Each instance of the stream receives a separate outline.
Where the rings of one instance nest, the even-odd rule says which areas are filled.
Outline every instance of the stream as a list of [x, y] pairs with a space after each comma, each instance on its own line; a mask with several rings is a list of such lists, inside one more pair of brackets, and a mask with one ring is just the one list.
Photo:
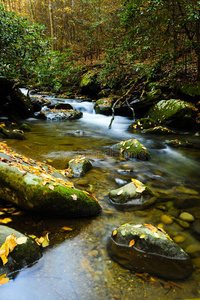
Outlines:
[[[116, 116], [112, 125], [112, 129], [108, 129], [111, 117], [94, 114], [93, 102], [63, 99], [49, 97], [51, 101], [70, 103], [76, 109], [83, 112], [83, 116], [80, 120], [64, 121], [46, 121], [33, 118], [24, 121], [31, 127], [32, 131], [25, 134], [28, 140], [7, 140], [7, 144], [15, 151], [36, 160], [45, 161], [58, 169], [66, 169], [69, 160], [79, 155], [83, 155], [91, 160], [93, 168], [80, 178], [70, 178], [74, 183], [75, 187], [85, 190], [95, 195], [102, 207], [102, 213], [98, 216], [91, 218], [68, 219], [62, 218], [49, 218], [24, 212], [18, 215], [11, 215], [8, 208], [7, 216], [12, 218], [12, 222], [7, 225], [24, 233], [39, 236], [49, 233], [50, 245], [43, 250], [43, 258], [32, 266], [19, 272], [10, 282], [0, 287], [0, 299], [9, 300], [84, 300], [103, 299], [107, 300], [154, 299], [183, 299], [200, 298], [200, 242], [191, 227], [185, 228], [176, 222], [169, 224], [164, 224], [161, 220], [163, 213], [171, 216], [182, 210], [179, 203], [186, 203], [187, 199], [191, 204], [186, 209], [197, 218], [200, 218], [199, 206], [195, 208], [194, 201], [200, 205], [200, 193], [199, 174], [200, 166], [199, 157], [200, 141], [199, 136], [186, 133], [177, 134], [175, 138], [186, 139], [194, 144], [193, 148], [183, 148], [179, 149], [171, 148], [165, 145], [165, 140], [170, 138], [128, 132], [127, 129], [132, 120], [125, 117]], [[143, 278], [132, 272], [123, 268], [110, 258], [107, 251], [107, 240], [114, 229], [127, 222], [132, 222], [136, 224], [149, 223], [162, 226], [169, 234], [173, 238], [181, 236], [182, 240], [179, 244], [184, 250], [189, 251], [194, 263], [194, 272], [190, 277], [184, 280], [175, 281], [172, 287], [167, 281], [155, 277], [144, 282]], [[158, 194], [157, 203], [143, 211], [125, 210], [121, 211], [111, 204], [108, 197], [108, 192], [131, 181], [131, 178], [139, 179]], [[115, 155], [108, 148], [115, 143], [130, 138], [137, 139], [149, 150], [151, 157], [150, 161], [134, 160], [136, 159], [126, 160]], [[71, 228], [71, 232], [61, 229], [65, 226]]]

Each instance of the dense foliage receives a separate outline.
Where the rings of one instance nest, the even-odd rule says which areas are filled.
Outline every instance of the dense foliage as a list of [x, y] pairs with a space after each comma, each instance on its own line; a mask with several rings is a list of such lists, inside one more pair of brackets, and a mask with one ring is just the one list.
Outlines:
[[188, 75], [192, 72], [193, 78], [200, 79], [200, 1], [194, 0], [185, 1], [181, 0], [114, 0], [34, 0], [0, 0], [4, 4], [0, 8], [0, 74], [4, 76], [44, 88], [49, 88], [60, 93], [65, 85], [71, 88], [79, 85], [82, 74], [92, 68], [96, 70], [98, 79], [104, 87], [119, 88], [123, 85], [129, 86], [135, 73], [148, 78], [158, 73], [172, 76], [181, 74]]
[[44, 38], [44, 26], [36, 24], [32, 24], [30, 21], [23, 17], [14, 13], [6, 12], [2, 5], [0, 7], [0, 72], [1, 76], [5, 76], [8, 78], [15, 79], [19, 81], [24, 80], [31, 79], [34, 75], [35, 70], [39, 57], [44, 56], [47, 46], [48, 42]]

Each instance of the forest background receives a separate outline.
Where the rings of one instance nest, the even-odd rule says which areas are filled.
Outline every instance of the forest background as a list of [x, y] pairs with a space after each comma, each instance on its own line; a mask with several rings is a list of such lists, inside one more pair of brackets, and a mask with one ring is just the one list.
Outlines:
[[52, 91], [58, 94], [63, 93], [78, 93], [85, 73], [92, 75], [103, 89], [108, 89], [120, 95], [142, 80], [144, 86], [151, 90], [155, 89], [158, 84], [167, 85], [191, 83], [197, 85], [200, 78], [200, 1], [188, 0], [140, 0], [8, 0], [0, 0], [0, 75], [13, 80], [20, 85]]

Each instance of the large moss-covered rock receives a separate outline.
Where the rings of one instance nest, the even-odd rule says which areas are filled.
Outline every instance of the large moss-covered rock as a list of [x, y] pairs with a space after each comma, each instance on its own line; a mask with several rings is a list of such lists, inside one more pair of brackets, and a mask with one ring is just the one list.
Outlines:
[[127, 223], [114, 230], [109, 240], [109, 250], [111, 257], [123, 266], [138, 273], [147, 273], [163, 277], [169, 279], [181, 279], [187, 277], [191, 274], [193, 269], [191, 260], [184, 250], [171, 240], [168, 234], [161, 229], [149, 224], [131, 224]]
[[135, 139], [129, 139], [131, 140], [122, 141], [119, 143], [112, 145], [111, 148], [115, 153], [115, 151], [119, 153], [119, 155], [123, 156], [125, 158], [136, 158], [142, 160], [146, 160], [150, 158], [150, 154], [147, 150], [146, 147], [137, 140]]
[[102, 98], [96, 101], [96, 102], [94, 106], [95, 112], [98, 114], [111, 115], [112, 113], [112, 111], [113, 99], [109, 97], [105, 98]]
[[56, 170], [48, 166], [39, 164], [22, 156], [17, 156], [17, 154], [12, 152], [10, 154], [4, 151], [4, 144], [1, 144], [0, 161], [0, 198], [20, 207], [25, 210], [36, 212], [47, 215], [61, 215], [67, 217], [75, 217], [96, 215], [101, 211], [101, 207], [95, 197], [90, 195], [86, 192], [74, 188], [72, 183], [62, 178], [57, 178], [59, 173], [55, 174]]
[[170, 100], [162, 100], [160, 101], [148, 111], [147, 115], [151, 118], [153, 118], [157, 123], [176, 128], [181, 129], [193, 129], [190, 127], [197, 126], [196, 118], [198, 113], [198, 110], [192, 105], [184, 101], [183, 101], [176, 99], [172, 99]]
[[153, 204], [156, 200], [152, 192], [148, 187], [138, 180], [132, 178], [132, 182], [125, 185], [117, 189], [113, 190], [109, 192], [109, 196], [112, 201], [113, 204], [116, 204], [123, 208], [126, 207], [133, 207], [137, 209], [142, 209], [147, 207]]
[[129, 125], [128, 130], [131, 132], [133, 132], [138, 129], [140, 130], [152, 128], [156, 126], [156, 122], [153, 119], [149, 118], [142, 118], [140, 119], [135, 121]]
[[7, 263], [3, 264], [2, 260], [0, 258], [0, 275], [5, 274], [9, 275], [22, 269], [31, 265], [39, 260], [42, 256], [42, 254], [40, 248], [35, 241], [19, 232], [11, 228], [6, 226], [0, 225], [0, 249], [3, 244], [4, 244], [7, 237], [13, 234], [18, 240], [18, 244], [14, 249], [12, 252], [10, 252], [7, 258], [8, 259]]
[[1, 97], [0, 106], [0, 115], [7, 116], [11, 121], [21, 119], [27, 118], [33, 116], [33, 108], [31, 104], [30, 99], [24, 95], [16, 85], [15, 83], [6, 79], [7, 78], [0, 77], [0, 99]]
[[80, 87], [81, 85], [81, 93], [88, 96], [96, 98], [101, 89], [100, 84], [98, 80], [98, 75], [96, 71], [92, 70], [93, 71], [88, 71], [88, 72], [84, 74], [81, 80]]

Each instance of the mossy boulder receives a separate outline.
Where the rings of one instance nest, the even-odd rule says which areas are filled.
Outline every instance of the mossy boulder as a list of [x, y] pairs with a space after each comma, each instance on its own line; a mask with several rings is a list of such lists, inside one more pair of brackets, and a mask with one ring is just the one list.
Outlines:
[[38, 114], [36, 114], [36, 117], [40, 119], [47, 120], [61, 121], [59, 120], [65, 121], [69, 120], [80, 119], [83, 115], [83, 113], [73, 109], [48, 109], [50, 110], [42, 111]]
[[31, 130], [30, 126], [24, 123], [20, 125], [19, 130], [22, 130], [24, 132], [31, 132]]
[[41, 249], [40, 248], [34, 240], [11, 228], [6, 226], [0, 225], [0, 247], [4, 244], [7, 237], [13, 234], [18, 240], [19, 241], [17, 245], [12, 252], [11, 251], [7, 257], [8, 261], [4, 266], [2, 261], [0, 258], [0, 275], [5, 274], [10, 275], [35, 263], [42, 257]]
[[183, 98], [189, 99], [188, 98], [192, 101], [198, 101], [200, 96], [200, 85], [199, 83], [193, 84], [195, 83], [191, 84], [190, 83], [186, 84], [180, 85], [177, 87], [177, 90]]
[[172, 99], [170, 100], [162, 100], [160, 101], [150, 109], [147, 114], [149, 118], [153, 118], [158, 124], [172, 127], [180, 129], [185, 129], [189, 130], [193, 128], [191, 127], [197, 126], [196, 117], [197, 119], [198, 109], [196, 108], [192, 105], [184, 101], [183, 101], [176, 99]]
[[174, 148], [192, 148], [193, 146], [193, 144], [187, 141], [188, 140], [184, 141], [176, 139], [172, 139], [174, 140], [166, 140], [165, 143], [169, 146], [173, 147]]
[[80, 157], [72, 159], [69, 161], [69, 165], [70, 171], [73, 175], [77, 176], [81, 176], [85, 174], [86, 172], [92, 168], [92, 165], [89, 159], [87, 159], [84, 157], [80, 156]]
[[24, 119], [33, 116], [33, 108], [29, 98], [24, 95], [16, 85], [16, 83], [12, 81], [7, 80], [6, 78], [0, 77], [0, 92], [1, 96], [0, 109], [0, 115], [7, 116], [11, 121], [15, 121], [20, 119]]
[[139, 273], [147, 273], [168, 279], [182, 279], [188, 277], [192, 272], [193, 268], [191, 259], [182, 248], [172, 241], [168, 234], [161, 229], [149, 224], [135, 224], [127, 223], [114, 230], [109, 240], [108, 247], [111, 257], [124, 267]]
[[156, 122], [153, 119], [149, 118], [142, 118], [140, 119], [135, 121], [129, 125], [128, 130], [131, 132], [133, 132], [138, 129], [140, 130], [152, 128], [156, 126]]
[[24, 136], [24, 132], [20, 130], [15, 129], [12, 131], [10, 131], [6, 129], [2, 126], [0, 126], [0, 136], [4, 139], [13, 139], [24, 140], [27, 138]]
[[5, 147], [5, 144], [1, 143], [0, 162], [0, 198], [22, 208], [23, 209], [28, 211], [37, 212], [46, 215], [57, 215], [67, 217], [75, 217], [97, 215], [101, 210], [101, 206], [94, 196], [89, 195], [88, 193], [74, 188], [73, 184], [62, 177], [61, 173], [47, 165], [40, 165], [36, 162], [12, 152], [4, 151]]
[[161, 89], [154, 89], [156, 90], [151, 90], [151, 91], [146, 93], [144, 97], [145, 99], [151, 102], [157, 101], [161, 97], [162, 93]]
[[98, 77], [98, 73], [94, 70], [90, 71], [88, 71], [88, 72], [84, 74], [81, 80], [80, 86], [81, 88], [81, 93], [85, 95], [88, 95], [89, 97], [96, 98], [101, 89], [100, 82], [99, 84]]
[[150, 158], [150, 154], [147, 150], [146, 147], [137, 140], [135, 139], [129, 139], [131, 140], [122, 141], [118, 143], [111, 146], [111, 150], [113, 150], [113, 152], [117, 152], [120, 155], [127, 159], [130, 158], [136, 158], [142, 160], [147, 160]]
[[150, 134], [161, 135], [166, 135], [175, 134], [175, 132], [165, 127], [161, 126], [156, 126], [156, 127], [143, 130], [142, 129], [142, 133]]
[[110, 197], [112, 203], [117, 205], [121, 207], [121, 208], [130, 207], [134, 207], [137, 209], [142, 209], [147, 207], [155, 203], [156, 199], [153, 194], [151, 190], [148, 187], [138, 180], [132, 178], [132, 182], [125, 185], [117, 189], [110, 191], [109, 195], [109, 199]]
[[108, 97], [106, 98], [102, 98], [96, 101], [94, 107], [96, 113], [98, 114], [111, 115], [112, 113], [113, 98]]

